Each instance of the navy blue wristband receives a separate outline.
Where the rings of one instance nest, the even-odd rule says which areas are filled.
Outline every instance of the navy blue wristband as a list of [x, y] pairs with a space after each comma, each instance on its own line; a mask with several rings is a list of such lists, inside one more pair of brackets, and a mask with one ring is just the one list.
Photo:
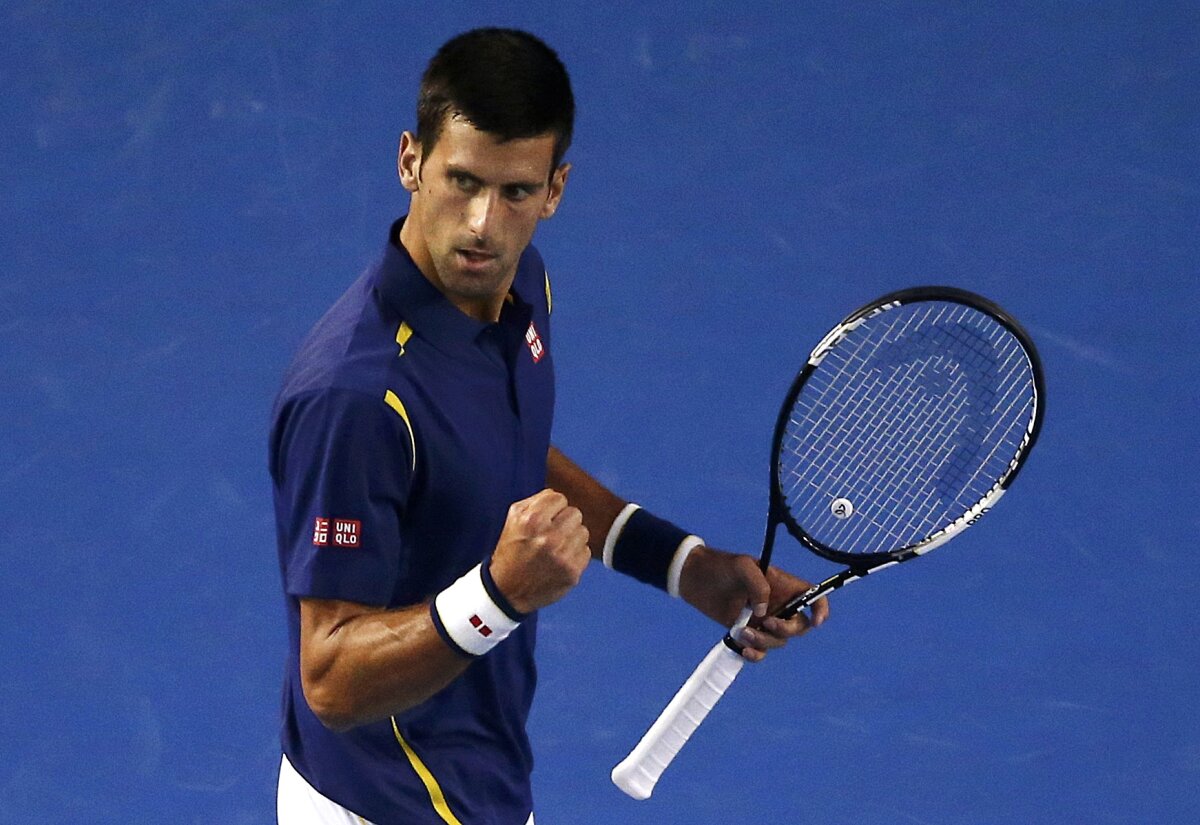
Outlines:
[[615, 536], [610, 537], [604, 556], [605, 563], [613, 569], [672, 594], [678, 595], [674, 588], [669, 587], [670, 572], [677, 555], [688, 539], [694, 539], [692, 546], [701, 543], [685, 530], [634, 505], [630, 505], [614, 525]]

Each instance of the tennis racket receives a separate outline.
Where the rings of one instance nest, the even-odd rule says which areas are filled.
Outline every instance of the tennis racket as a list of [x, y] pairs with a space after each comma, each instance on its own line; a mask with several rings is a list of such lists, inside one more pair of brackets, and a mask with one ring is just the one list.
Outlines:
[[[760, 564], [767, 570], [779, 524], [807, 549], [846, 568], [792, 599], [775, 613], [787, 619], [825, 595], [867, 575], [923, 555], [964, 531], [992, 508], [1013, 482], [1037, 439], [1043, 417], [1044, 395], [1041, 361], [1029, 336], [1007, 312], [983, 297], [950, 287], [919, 287], [887, 294], [851, 314], [820, 341], [794, 380], [781, 407], [774, 433], [768, 519]], [[636, 799], [648, 798], [664, 770], [737, 676], [744, 662], [736, 638], [751, 614], [746, 609], [725, 639], [713, 648], [629, 755], [611, 771], [614, 784]]]

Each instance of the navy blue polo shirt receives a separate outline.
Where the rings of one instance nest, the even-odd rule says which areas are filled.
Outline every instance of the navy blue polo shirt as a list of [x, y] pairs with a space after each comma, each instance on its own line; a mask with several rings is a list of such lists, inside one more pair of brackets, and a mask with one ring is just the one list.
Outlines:
[[344, 600], [389, 608], [422, 604], [491, 555], [511, 504], [544, 488], [554, 399], [549, 317], [550, 293], [540, 255], [530, 246], [521, 257], [513, 286], [498, 323], [481, 323], [460, 312], [422, 275], [398, 240], [401, 221], [395, 224], [381, 259], [355, 282], [308, 334], [288, 371], [274, 409], [270, 446], [280, 564], [286, 598], [290, 649], [283, 693], [282, 745], [291, 764], [321, 794], [375, 823], [444, 823], [524, 825], [532, 807], [529, 783], [532, 757], [525, 726], [534, 691], [536, 615], [528, 617], [502, 644], [472, 662], [458, 679], [423, 704], [393, 718], [339, 733], [326, 729], [311, 711], [302, 692], [299, 668], [299, 598], [307, 597]]

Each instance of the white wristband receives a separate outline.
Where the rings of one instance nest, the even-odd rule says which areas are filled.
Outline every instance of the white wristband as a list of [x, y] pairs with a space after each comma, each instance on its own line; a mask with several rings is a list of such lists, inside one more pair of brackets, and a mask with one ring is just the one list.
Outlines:
[[626, 504], [613, 522], [607, 534], [603, 549], [602, 560], [605, 567], [613, 570], [613, 555], [616, 543], [621, 533], [632, 514], [640, 509], [640, 505], [631, 502]]
[[675, 553], [668, 569], [667, 582], [667, 591], [672, 597], [680, 598], [679, 588], [682, 571], [687, 558], [694, 549], [704, 544], [704, 540], [694, 535], [689, 535], [681, 543]]
[[484, 584], [481, 565], [478, 565], [437, 595], [432, 606], [435, 622], [445, 637], [463, 652], [473, 656], [483, 655], [505, 639], [520, 623], [505, 613], [490, 596]]

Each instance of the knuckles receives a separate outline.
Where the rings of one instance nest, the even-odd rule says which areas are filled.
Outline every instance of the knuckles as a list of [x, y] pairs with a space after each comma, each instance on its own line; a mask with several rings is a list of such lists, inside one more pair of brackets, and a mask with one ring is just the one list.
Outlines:
[[583, 514], [560, 493], [547, 489], [531, 497], [510, 505], [497, 554], [514, 571], [525, 571], [516, 574], [523, 583], [522, 589], [528, 593], [521, 601], [537, 607], [557, 601], [580, 582], [591, 558], [588, 542], [590, 535], [583, 521]]
[[553, 521], [561, 517], [564, 510], [577, 510], [569, 505], [564, 495], [552, 490], [544, 490], [531, 497], [514, 503], [509, 508], [506, 521], [527, 534], [538, 535], [549, 530]]

